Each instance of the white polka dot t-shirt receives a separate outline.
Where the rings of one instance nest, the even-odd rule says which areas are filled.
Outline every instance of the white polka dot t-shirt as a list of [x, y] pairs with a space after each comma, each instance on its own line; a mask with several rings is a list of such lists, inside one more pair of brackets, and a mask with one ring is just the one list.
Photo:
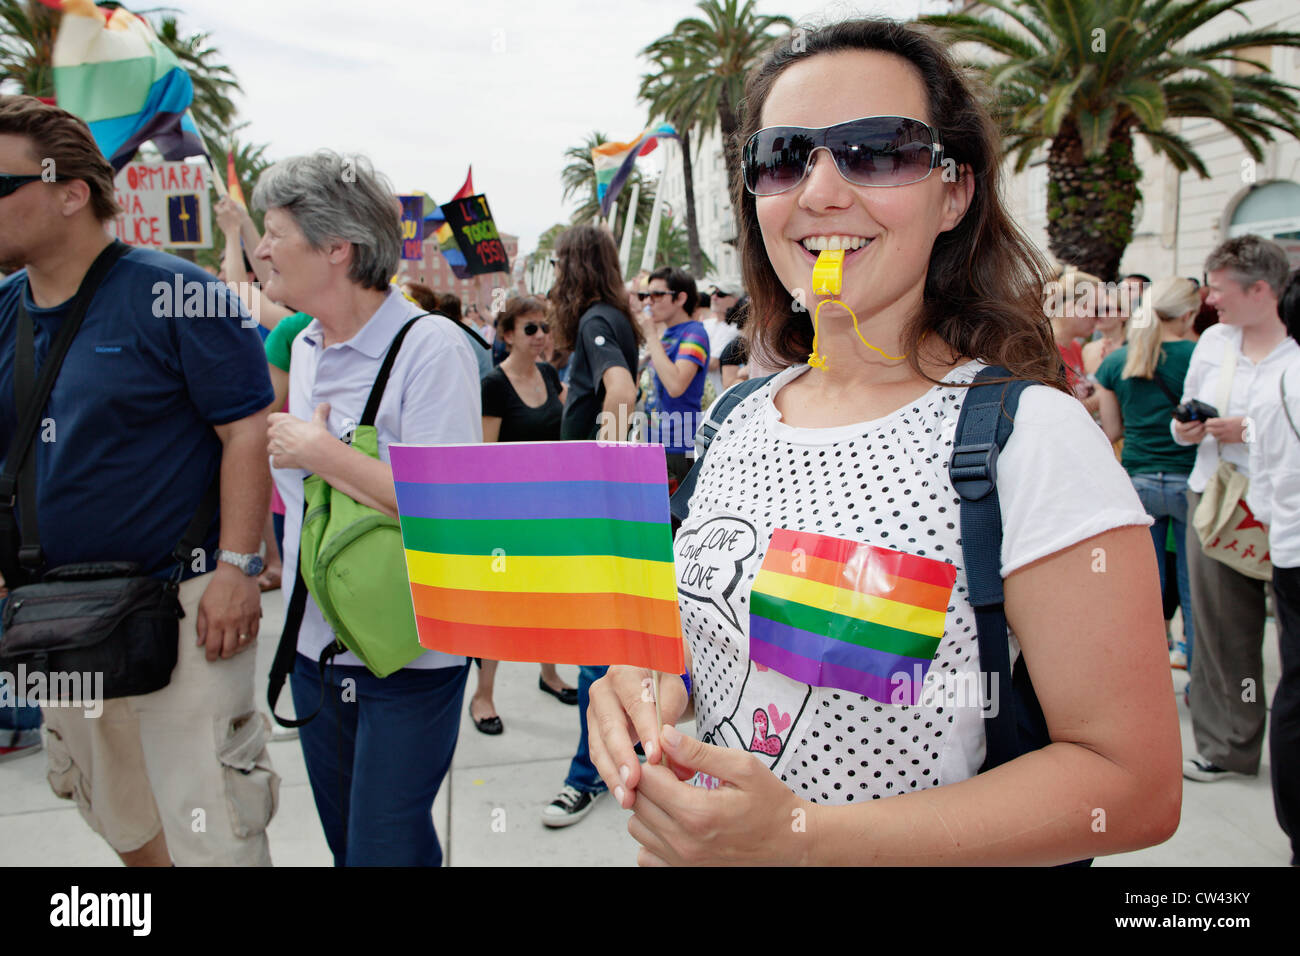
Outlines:
[[[936, 386], [913, 403], [875, 421], [830, 428], [795, 428], [784, 424], [771, 397], [808, 367], [788, 368], [733, 409], [708, 451], [686, 519], [674, 541], [682, 624], [691, 652], [697, 730], [709, 744], [748, 750], [760, 758], [799, 796], [817, 803], [845, 804], [959, 781], [975, 775], [985, 756], [980, 679], [975, 617], [968, 601], [960, 537], [960, 501], [946, 470], [965, 389]], [[955, 565], [956, 578], [943, 619], [943, 633], [917, 704], [882, 703], [852, 692], [809, 685], [750, 660], [750, 596], [754, 582], [776, 528], [813, 533], [913, 554]], [[1104, 435], [1077, 399], [1043, 385], [1023, 390], [1012, 435], [998, 461], [998, 486], [1004, 530], [1002, 576], [1110, 528], [1151, 523]], [[974, 361], [952, 371], [944, 381], [969, 382], [982, 366]], [[1011, 635], [1013, 662], [1019, 647]]]

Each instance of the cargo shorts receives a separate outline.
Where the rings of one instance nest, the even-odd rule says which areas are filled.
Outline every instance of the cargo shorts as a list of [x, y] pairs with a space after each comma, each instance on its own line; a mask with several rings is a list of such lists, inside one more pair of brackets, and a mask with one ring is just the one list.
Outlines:
[[279, 782], [268, 753], [269, 721], [254, 705], [255, 645], [227, 660], [207, 661], [204, 648], [196, 645], [198, 604], [213, 574], [209, 573], [181, 583], [179, 597], [186, 616], [180, 622], [178, 662], [168, 686], [152, 693], [104, 701], [96, 707], [51, 707], [43, 709], [49, 783], [56, 796], [75, 801], [83, 818], [117, 853], [136, 851], [163, 832], [174, 863], [186, 866], [271, 865], [266, 827], [277, 809]]

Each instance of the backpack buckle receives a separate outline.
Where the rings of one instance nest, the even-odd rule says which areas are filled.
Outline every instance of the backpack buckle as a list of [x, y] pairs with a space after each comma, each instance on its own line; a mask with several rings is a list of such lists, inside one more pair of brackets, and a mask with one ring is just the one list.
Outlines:
[[953, 486], [964, 501], [979, 501], [995, 489], [997, 472], [998, 445], [994, 442], [963, 445], [957, 447], [950, 458], [948, 469]]

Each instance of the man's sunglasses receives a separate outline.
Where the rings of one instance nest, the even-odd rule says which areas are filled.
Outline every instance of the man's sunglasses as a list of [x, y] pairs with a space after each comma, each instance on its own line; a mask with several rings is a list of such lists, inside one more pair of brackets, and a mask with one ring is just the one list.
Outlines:
[[550, 327], [548, 323], [537, 323], [529, 322], [523, 326], [523, 331], [526, 336], [531, 336], [535, 334], [540, 330], [544, 333], [550, 333]]
[[45, 178], [42, 174], [15, 175], [11, 174], [0, 174], [0, 199], [10, 195], [23, 185], [32, 182], [39, 181]]
[[641, 301], [644, 301], [652, 297], [658, 298], [659, 297], [670, 295], [672, 293], [667, 290], [651, 290], [653, 291], [641, 292], [636, 293]]
[[742, 154], [742, 168], [745, 186], [754, 196], [770, 196], [784, 193], [798, 186], [806, 177], [814, 152], [823, 148], [832, 156], [841, 176], [850, 183], [861, 186], [903, 186], [924, 180], [941, 163], [942, 149], [937, 130], [913, 118], [894, 116], [870, 116], [822, 128], [775, 126], [759, 130], [747, 141]]

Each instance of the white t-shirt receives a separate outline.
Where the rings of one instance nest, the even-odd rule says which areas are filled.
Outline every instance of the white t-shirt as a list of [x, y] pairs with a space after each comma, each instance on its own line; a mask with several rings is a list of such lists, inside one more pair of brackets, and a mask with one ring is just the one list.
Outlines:
[[[1197, 399], [1215, 407], [1221, 417], [1245, 416], [1261, 402], [1275, 402], [1278, 391], [1278, 374], [1300, 354], [1300, 347], [1289, 335], [1258, 364], [1241, 354], [1242, 330], [1220, 322], [1206, 329], [1198, 341], [1190, 359], [1181, 402]], [[1203, 492], [1209, 480], [1217, 470], [1220, 458], [1232, 464], [1245, 475], [1250, 476], [1249, 447], [1243, 442], [1221, 444], [1208, 433], [1198, 446], [1195, 464], [1188, 480], [1188, 488], [1198, 494]], [[1236, 349], [1238, 356], [1226, 407], [1220, 407], [1219, 380], [1228, 349]], [[1174, 431], [1175, 420], [1171, 419], [1170, 430], [1176, 443], [1185, 446], [1192, 443], [1180, 441]]]
[[[797, 795], [818, 803], [842, 804], [960, 781], [974, 775], [984, 760], [985, 740], [979, 697], [961, 695], [978, 680], [977, 634], [966, 587], [960, 539], [960, 502], [946, 471], [965, 389], [937, 386], [911, 404], [875, 421], [823, 429], [794, 428], [783, 423], [772, 399], [774, 392], [809, 368], [791, 367], [736, 406], [710, 446], [686, 519], [674, 541], [683, 629], [691, 650], [697, 729], [709, 743], [756, 752]], [[957, 573], [938, 652], [926, 678], [936, 688], [915, 706], [886, 704], [843, 690], [814, 687], [749, 661], [749, 596], [775, 527], [842, 538], [932, 558], [954, 565]], [[1030, 386], [1021, 395], [1015, 428], [998, 461], [998, 485], [1004, 529], [1002, 576], [1094, 535], [1120, 526], [1152, 524], [1105, 437], [1076, 398], [1044, 386]], [[951, 372], [946, 381], [969, 382], [982, 365], [975, 361]], [[1020, 649], [1011, 635], [1012, 661]]]
[[[740, 333], [739, 328], [712, 315], [703, 321], [709, 340], [709, 354], [711, 359], [719, 359], [723, 351]], [[723, 390], [720, 369], [715, 371], [708, 371], [708, 378], [713, 382], [715, 394], [720, 395]]]
[[[481, 392], [477, 367], [469, 338], [446, 317], [432, 314], [413, 324], [394, 363], [376, 417], [379, 459], [389, 462], [389, 443], [469, 443], [481, 441]], [[323, 348], [323, 331], [318, 319], [308, 324], [293, 341], [290, 366], [289, 414], [310, 421], [318, 404], [329, 402], [328, 430], [336, 437], [345, 437], [363, 416], [365, 404], [392, 339], [407, 321], [424, 311], [393, 288], [383, 305], [351, 339]], [[286, 507], [282, 586], [287, 598], [295, 584], [303, 504], [303, 470], [272, 468], [272, 475]], [[298, 651], [314, 662], [336, 637], [312, 597], [308, 595], [297, 644]], [[464, 665], [465, 657], [428, 650], [406, 666], [416, 669]], [[340, 665], [364, 666], [355, 655], [347, 651], [333, 659]]]
[[1270, 558], [1274, 567], [1289, 568], [1300, 567], [1300, 438], [1295, 429], [1300, 429], [1300, 349], [1280, 377], [1285, 381], [1286, 404], [1284, 409], [1279, 384], [1275, 379], [1273, 394], [1259, 393], [1249, 412], [1255, 423], [1254, 441], [1250, 445], [1250, 483], [1246, 499], [1257, 520], [1268, 525]]

